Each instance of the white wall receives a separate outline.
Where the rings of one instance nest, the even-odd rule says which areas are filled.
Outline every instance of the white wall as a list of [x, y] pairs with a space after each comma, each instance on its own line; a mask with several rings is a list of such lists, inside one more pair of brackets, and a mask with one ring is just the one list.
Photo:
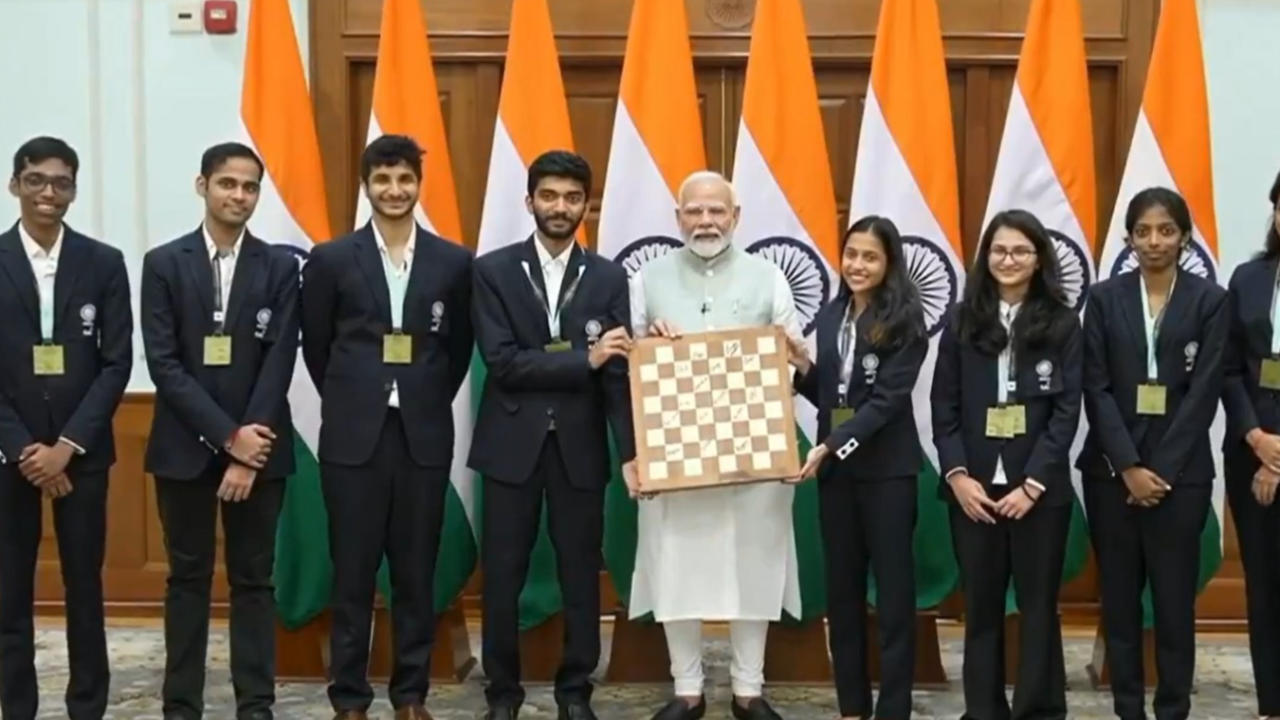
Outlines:
[[[197, 227], [204, 210], [193, 188], [201, 152], [212, 143], [238, 138], [241, 70], [250, 0], [239, 0], [239, 31], [233, 35], [170, 35], [167, 0], [0, 0], [0, 96], [5, 100], [0, 116], [0, 164], [7, 179], [13, 151], [26, 139], [41, 134], [60, 136], [76, 148], [81, 160], [78, 198], [67, 216], [70, 225], [123, 249], [128, 263], [136, 313], [140, 260], [147, 249]], [[307, 53], [307, 0], [289, 0], [303, 58]], [[143, 358], [140, 333], [135, 332], [135, 365], [130, 390], [152, 389]], [[0, 207], [0, 226], [7, 227], [17, 216], [17, 202], [5, 192]]]

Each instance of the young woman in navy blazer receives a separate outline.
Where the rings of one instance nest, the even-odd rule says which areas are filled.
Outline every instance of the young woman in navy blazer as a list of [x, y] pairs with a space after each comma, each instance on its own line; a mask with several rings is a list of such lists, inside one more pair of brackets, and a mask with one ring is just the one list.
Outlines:
[[825, 549], [829, 634], [840, 712], [846, 718], [873, 717], [866, 657], [866, 585], [868, 562], [875, 576], [878, 595], [877, 613], [881, 655], [881, 691], [874, 718], [897, 720], [910, 717], [914, 658], [915, 585], [912, 545], [916, 508], [916, 479], [922, 460], [911, 397], [927, 348], [922, 309], [915, 287], [908, 276], [898, 230], [890, 220], [871, 215], [854, 223], [843, 238], [841, 250], [841, 286], [836, 298], [820, 310], [817, 320], [817, 357], [811, 362], [802, 346], [792, 343], [792, 360], [798, 371], [796, 389], [818, 408], [818, 437], [824, 438], [809, 454], [799, 478], [818, 477], [821, 525]]
[[1280, 319], [1277, 315], [1280, 273], [1280, 174], [1268, 195], [1272, 209], [1264, 252], [1236, 269], [1229, 284], [1230, 338], [1227, 347], [1223, 399], [1229, 424], [1223, 446], [1226, 491], [1236, 528], [1245, 575], [1250, 646], [1260, 717], [1280, 719], [1280, 506], [1275, 503], [1280, 476]]
[[[1069, 454], [1080, 416], [1083, 341], [1077, 314], [1066, 304], [1052, 240], [1035, 215], [1013, 209], [997, 214], [986, 228], [966, 284], [964, 300], [948, 313], [940, 341], [931, 394], [934, 441], [946, 480], [939, 492], [951, 502], [951, 527], [962, 576], [965, 601], [964, 689], [967, 718], [1066, 718], [1065, 676], [1057, 600], [1072, 503]], [[1012, 577], [1021, 619], [1018, 676], [1011, 710], [1005, 694], [1004, 653], [1005, 591]]]
[[1206, 521], [1215, 470], [1208, 433], [1221, 396], [1229, 320], [1225, 291], [1212, 281], [1179, 268], [1180, 257], [1190, 250], [1192, 223], [1187, 203], [1175, 191], [1153, 187], [1135, 195], [1125, 214], [1126, 243], [1137, 259], [1138, 269], [1095, 284], [1089, 295], [1085, 319], [1084, 399], [1090, 429], [1076, 467], [1082, 470], [1086, 510], [1099, 571], [1102, 617], [1111, 672], [1115, 713], [1122, 718], [1144, 718], [1141, 594], [1149, 580], [1154, 612], [1158, 684], [1153, 707], [1159, 720], [1188, 718], [1195, 657], [1195, 604], [1200, 554], [1200, 535]]

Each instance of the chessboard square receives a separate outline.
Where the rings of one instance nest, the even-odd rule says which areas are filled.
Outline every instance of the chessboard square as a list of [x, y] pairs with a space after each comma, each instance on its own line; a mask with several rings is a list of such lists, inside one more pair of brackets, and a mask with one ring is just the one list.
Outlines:
[[661, 400], [661, 409], [663, 413], [675, 411], [679, 409], [678, 401], [678, 397], [673, 394], [659, 396]]
[[767, 436], [769, 432], [769, 426], [767, 421], [762, 419], [753, 419], [749, 421], [749, 426], [751, 435], [760, 437]]
[[694, 392], [708, 392], [711, 388], [711, 381], [709, 377], [705, 375], [696, 375], [691, 378], [693, 383]]
[[700, 457], [701, 453], [701, 446], [698, 441], [686, 443], [682, 446], [682, 451], [683, 457], [687, 459]]
[[727, 418], [730, 411], [730, 393], [726, 388], [713, 392], [712, 401], [713, 407], [724, 410]]
[[728, 439], [732, 439], [734, 435], [733, 428], [733, 424], [729, 422], [717, 422], [715, 426], [715, 434], [716, 438], [721, 440]]
[[752, 435], [752, 452], [768, 452], [769, 448], [769, 441], [767, 433], [766, 434]]
[[696, 408], [696, 397], [691, 393], [684, 393], [677, 396], [677, 408], [682, 411], [692, 410]]
[[701, 476], [703, 473], [703, 461], [699, 458], [691, 458], [683, 461], [684, 476]]
[[662, 398], [655, 396], [643, 397], [643, 410], [645, 414], [652, 415], [661, 413], [663, 409]]
[[690, 361], [686, 360], [676, 361], [674, 365], [674, 373], [676, 378], [692, 377], [692, 367]]
[[646, 444], [650, 447], [660, 447], [666, 444], [666, 430], [659, 428], [646, 430]]
[[688, 443], [695, 443], [699, 441], [699, 432], [698, 427], [694, 426], [686, 425], [681, 428], [681, 441]]
[[649, 474], [649, 480], [664, 480], [668, 478], [668, 467], [666, 462], [662, 461], [655, 461], [648, 464]]
[[777, 346], [776, 339], [772, 336], [763, 336], [756, 339], [756, 351], [761, 355], [773, 355], [777, 350]]
[[646, 382], [658, 381], [659, 375], [657, 366], [650, 364], [640, 365], [640, 372], [639, 374], [641, 381]]
[[746, 421], [736, 421], [731, 423], [733, 431], [733, 436], [736, 441], [749, 439], [750, 435], [750, 423]]
[[677, 425], [663, 429], [664, 435], [664, 445], [667, 446], [679, 444], [682, 442], [681, 437], [681, 428]]
[[722, 372], [720, 373], [710, 375], [710, 386], [713, 391], [717, 391], [726, 390], [728, 386], [726, 374]]
[[764, 403], [764, 392], [762, 388], [750, 382], [750, 378], [748, 378], [748, 385], [746, 389], [746, 401], [749, 403]]
[[772, 457], [770, 453], [766, 452], [754, 452], [751, 456], [752, 467], [756, 470], [763, 470], [769, 468], [772, 463]]
[[772, 420], [784, 418], [784, 408], [782, 402], [778, 401], [769, 401], [764, 404], [764, 418]]
[[777, 368], [767, 368], [761, 371], [760, 384], [764, 387], [774, 387], [780, 385], [780, 375]]
[[696, 409], [680, 410], [679, 412], [680, 418], [679, 427], [696, 427]]
[[718, 459], [719, 469], [721, 473], [729, 473], [736, 472], [738, 469], [737, 456], [729, 454], [731, 455], [721, 455]]
[[721, 439], [717, 440], [718, 456], [733, 455], [735, 452], [734, 442], [731, 437], [727, 439]]
[[[730, 403], [736, 410], [740, 408], [745, 408], [747, 401], [746, 391], [743, 387], [742, 389], [732, 389], [728, 391]], [[745, 411], [743, 416], [745, 419]]]
[[675, 371], [674, 364], [670, 363], [657, 365], [659, 379], [675, 378]]
[[779, 433], [769, 434], [768, 450], [772, 452], [781, 452], [787, 450], [787, 440], [785, 436]]
[[764, 407], [762, 403], [756, 402], [751, 402], [748, 397], [748, 401], [745, 405], [748, 411], [748, 418], [751, 420], [764, 420]]
[[679, 428], [680, 424], [680, 415], [678, 411], [668, 411], [663, 413], [662, 420], [662, 428], [672, 429]]
[[742, 372], [744, 367], [743, 362], [743, 358], [739, 356], [726, 358], [725, 364], [726, 372]]
[[717, 450], [717, 441], [714, 439], [709, 439], [701, 442], [699, 455], [701, 458], [708, 459], [716, 457], [718, 453]]
[[692, 393], [695, 389], [694, 381], [692, 377], [682, 377], [675, 380], [677, 391], [682, 394]]
[[759, 355], [753, 355], [747, 355], [742, 358], [742, 366], [744, 371], [753, 371], [760, 370], [761, 366], [761, 360]]
[[742, 353], [741, 341], [734, 339], [722, 341], [722, 356], [727, 358], [737, 356]]
[[658, 382], [658, 389], [659, 395], [665, 396], [675, 394], [677, 391], [677, 381], [672, 378], [664, 378]]
[[708, 357], [708, 349], [706, 343], [702, 342], [698, 342], [692, 343], [688, 346], [688, 355], [691, 360], [706, 360]]
[[732, 390], [747, 388], [745, 377], [742, 372], [731, 372], [726, 375], [727, 387]]
[[663, 344], [665, 345], [658, 345], [654, 350], [654, 355], [656, 363], [670, 363], [674, 361], [674, 351], [671, 345]]
[[684, 450], [684, 446], [679, 444], [668, 444], [664, 450], [664, 460], [677, 462], [682, 461], [685, 457]]
[[696, 409], [696, 421], [698, 425], [710, 425], [715, 422], [713, 408], [703, 406]]
[[726, 372], [726, 365], [725, 358], [721, 357], [709, 358], [708, 367], [709, 365], [709, 372], [713, 375], [717, 375]]
[[696, 359], [691, 361], [691, 369], [694, 376], [700, 378], [704, 378], [709, 374], [710, 362], [705, 359]]

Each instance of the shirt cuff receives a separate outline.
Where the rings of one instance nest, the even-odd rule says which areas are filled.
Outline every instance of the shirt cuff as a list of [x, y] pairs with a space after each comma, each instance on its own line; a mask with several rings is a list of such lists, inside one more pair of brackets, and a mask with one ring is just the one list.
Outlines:
[[87, 451], [78, 444], [64, 436], [60, 436], [58, 441], [71, 447], [76, 455], [84, 455]]
[[838, 460], [844, 460], [858, 448], [859, 444], [856, 438], [849, 438], [851, 439], [839, 448], [835, 450], [835, 454]]
[[966, 467], [961, 466], [952, 469], [945, 473], [944, 477], [944, 481], [949, 481], [951, 477], [957, 474], [969, 474]]
[[1035, 480], [1030, 478], [1026, 478], [1025, 483], [1038, 490], [1039, 492], [1044, 493], [1047, 488], [1041, 483]]

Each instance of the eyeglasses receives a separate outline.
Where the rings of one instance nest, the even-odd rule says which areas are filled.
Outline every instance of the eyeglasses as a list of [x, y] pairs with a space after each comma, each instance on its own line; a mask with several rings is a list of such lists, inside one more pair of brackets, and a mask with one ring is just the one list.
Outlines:
[[1024, 247], [1017, 247], [1012, 249], [1008, 249], [1003, 247], [992, 247], [989, 251], [989, 256], [991, 260], [998, 263], [1002, 261], [1006, 258], [1011, 258], [1017, 263], [1022, 263], [1036, 256], [1037, 252], [1034, 248]]
[[50, 176], [36, 172], [31, 172], [20, 177], [22, 186], [27, 190], [33, 192], [43, 191], [48, 186], [52, 186], [56, 192], [64, 194], [68, 193], [75, 189], [75, 181], [71, 178], [64, 176]]

